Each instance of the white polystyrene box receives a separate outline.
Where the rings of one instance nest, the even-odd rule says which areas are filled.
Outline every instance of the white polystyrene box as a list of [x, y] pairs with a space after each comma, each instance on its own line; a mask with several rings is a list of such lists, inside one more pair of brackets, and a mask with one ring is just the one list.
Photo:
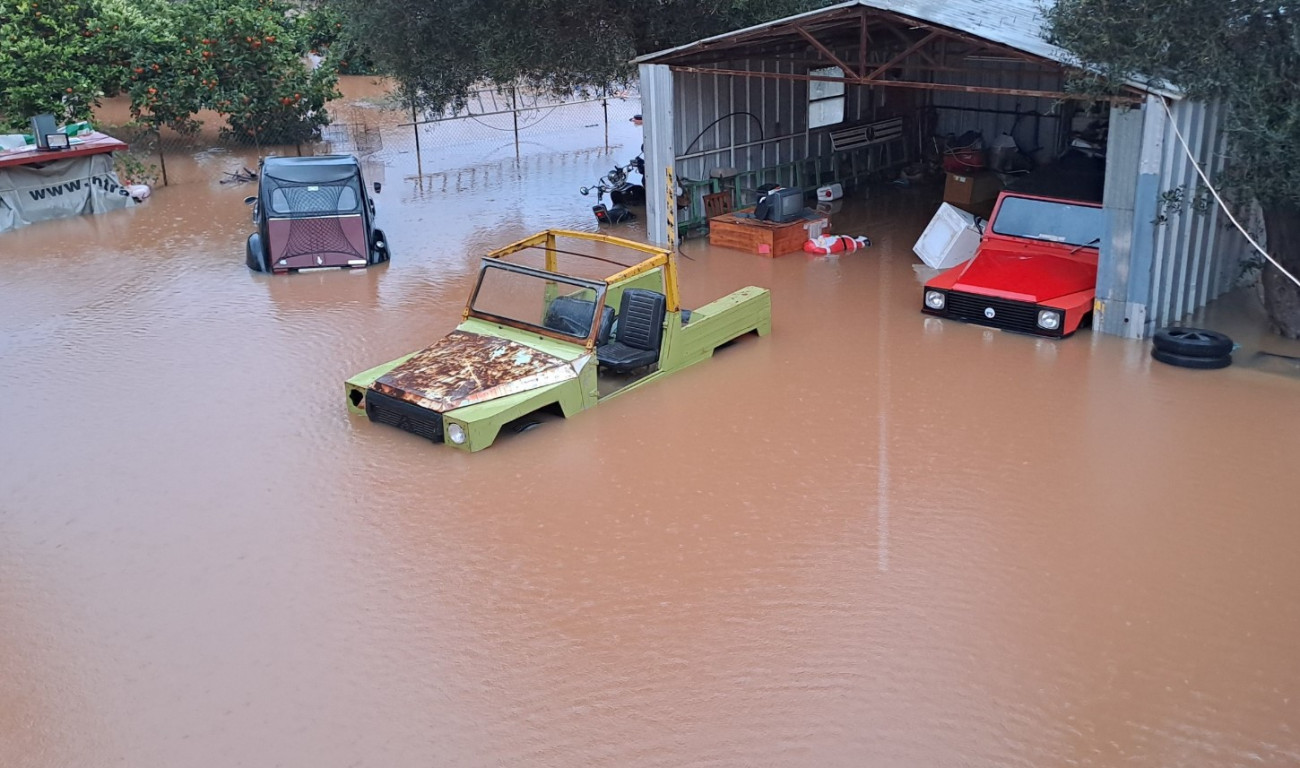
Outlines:
[[843, 197], [843, 191], [841, 183], [831, 183], [817, 188], [817, 200], [827, 202], [837, 200]]
[[958, 265], [973, 257], [978, 247], [981, 235], [977, 226], [977, 217], [943, 202], [915, 245], [913, 250], [928, 267], [939, 269], [944, 269]]

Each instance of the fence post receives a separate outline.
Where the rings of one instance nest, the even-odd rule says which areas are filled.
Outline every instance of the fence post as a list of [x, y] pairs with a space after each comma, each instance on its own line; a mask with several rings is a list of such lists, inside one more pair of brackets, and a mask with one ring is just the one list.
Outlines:
[[411, 97], [411, 111], [417, 159], [417, 173], [422, 177], [423, 175], [418, 121], [417, 112], [414, 96]]
[[511, 91], [511, 102], [513, 126], [514, 139], [516, 155], [516, 160], [520, 159], [519, 130], [518, 121], [517, 94], [516, 87], [512, 84]]
[[604, 88], [602, 94], [602, 105], [604, 128], [604, 148], [607, 153], [609, 150], [609, 124], [607, 98], [608, 93], [608, 89]]
[[162, 140], [160, 129], [155, 128], [155, 136], [158, 144], [158, 148], [162, 178], [164, 186], [168, 186], [169, 185]]

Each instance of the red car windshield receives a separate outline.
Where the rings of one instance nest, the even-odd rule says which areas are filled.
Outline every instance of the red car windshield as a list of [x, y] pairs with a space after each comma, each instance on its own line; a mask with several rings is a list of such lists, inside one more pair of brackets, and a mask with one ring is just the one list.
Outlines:
[[990, 226], [995, 234], [1011, 237], [1031, 239], [1077, 246], [1090, 246], [1099, 244], [1105, 227], [1102, 208], [1082, 204], [1007, 196], [1003, 198], [997, 213]]

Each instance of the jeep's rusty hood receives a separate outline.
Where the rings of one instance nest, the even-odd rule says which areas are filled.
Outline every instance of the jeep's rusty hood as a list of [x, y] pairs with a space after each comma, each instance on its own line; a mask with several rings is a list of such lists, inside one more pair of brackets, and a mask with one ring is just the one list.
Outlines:
[[456, 330], [376, 380], [372, 386], [376, 391], [434, 411], [442, 412], [578, 377], [576, 362], [572, 363], [521, 343], [500, 337]]

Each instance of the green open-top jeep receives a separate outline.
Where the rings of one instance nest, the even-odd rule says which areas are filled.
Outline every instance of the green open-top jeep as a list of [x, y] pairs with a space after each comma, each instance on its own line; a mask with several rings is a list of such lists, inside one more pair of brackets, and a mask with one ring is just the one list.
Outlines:
[[[541, 409], [557, 409], [566, 417], [711, 356], [716, 348], [747, 333], [768, 334], [772, 323], [769, 291], [749, 286], [692, 311], [680, 309], [675, 258], [667, 249], [599, 234], [549, 229], [495, 251], [484, 258], [460, 325], [436, 344], [358, 374], [345, 381], [348, 408], [369, 418], [466, 451], [478, 451], [491, 445], [504, 425], [519, 422]], [[557, 267], [560, 255], [592, 263], [617, 265], [615, 274], [596, 279], [566, 274]], [[530, 253], [539, 257], [544, 267], [514, 263]]]

